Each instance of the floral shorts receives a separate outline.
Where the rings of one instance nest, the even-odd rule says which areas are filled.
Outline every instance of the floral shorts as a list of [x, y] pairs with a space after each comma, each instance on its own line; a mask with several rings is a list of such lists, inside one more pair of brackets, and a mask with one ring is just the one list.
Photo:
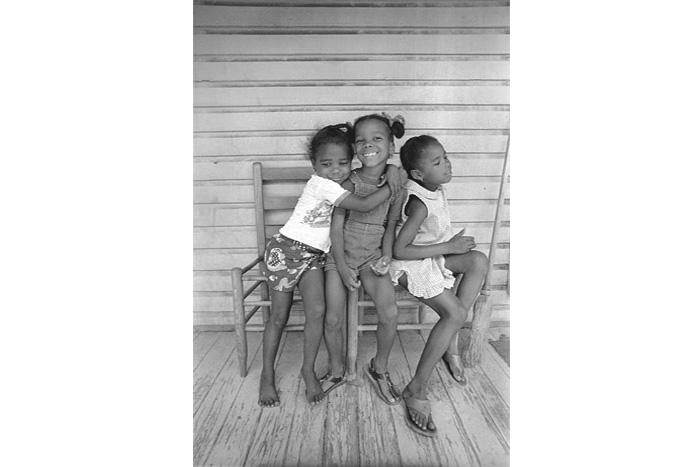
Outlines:
[[292, 292], [304, 272], [315, 269], [322, 269], [327, 255], [322, 251], [297, 241], [288, 238], [281, 234], [275, 234], [267, 245], [264, 257], [263, 274], [267, 279], [269, 285], [272, 289], [283, 292]]

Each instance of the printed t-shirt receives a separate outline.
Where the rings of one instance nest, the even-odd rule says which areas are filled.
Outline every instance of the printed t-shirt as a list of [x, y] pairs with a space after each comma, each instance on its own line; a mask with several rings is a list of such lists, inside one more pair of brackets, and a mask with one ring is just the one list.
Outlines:
[[281, 234], [289, 238], [326, 252], [330, 250], [330, 227], [333, 208], [342, 202], [350, 193], [334, 181], [320, 177], [314, 174], [306, 184], [302, 193], [289, 220], [280, 230]]

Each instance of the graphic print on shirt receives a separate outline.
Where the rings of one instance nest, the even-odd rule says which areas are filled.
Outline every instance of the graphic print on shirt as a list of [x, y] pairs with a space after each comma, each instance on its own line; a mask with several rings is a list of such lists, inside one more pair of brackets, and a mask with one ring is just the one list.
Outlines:
[[330, 217], [332, 212], [333, 206], [329, 204], [324, 202], [309, 210], [303, 218], [301, 223], [307, 224], [311, 227], [330, 227]]

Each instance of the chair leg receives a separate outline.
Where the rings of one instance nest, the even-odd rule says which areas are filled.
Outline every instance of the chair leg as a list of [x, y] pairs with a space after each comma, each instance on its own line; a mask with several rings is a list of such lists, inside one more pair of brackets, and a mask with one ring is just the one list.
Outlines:
[[347, 316], [347, 345], [346, 368], [347, 375], [349, 381], [355, 381], [357, 378], [357, 359], [358, 337], [358, 290], [351, 290], [348, 295]]
[[[365, 307], [359, 307], [359, 304], [358, 307], [358, 324], [361, 325], [365, 323]], [[366, 299], [366, 295], [363, 287], [360, 287], [359, 290], [358, 299], [363, 301]], [[358, 334], [360, 337], [363, 335], [363, 331], [359, 329]]]
[[245, 377], [247, 373], [247, 339], [245, 327], [245, 312], [243, 295], [242, 268], [232, 268], [233, 316], [234, 320], [235, 330], [237, 337], [237, 349], [239, 364], [239, 373], [241, 377]]

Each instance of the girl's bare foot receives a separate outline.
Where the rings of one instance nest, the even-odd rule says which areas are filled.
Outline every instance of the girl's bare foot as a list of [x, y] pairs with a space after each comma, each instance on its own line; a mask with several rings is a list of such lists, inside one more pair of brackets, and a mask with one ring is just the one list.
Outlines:
[[259, 397], [258, 404], [262, 407], [266, 408], [275, 407], [279, 406], [280, 402], [279, 399], [274, 382], [274, 375], [271, 377], [266, 377], [262, 374], [260, 380], [259, 393]]
[[306, 387], [305, 392], [308, 402], [312, 404], [315, 404], [322, 400], [326, 395], [323, 390], [320, 384], [313, 371], [309, 372], [304, 372], [302, 371], [301, 375], [304, 381]]

